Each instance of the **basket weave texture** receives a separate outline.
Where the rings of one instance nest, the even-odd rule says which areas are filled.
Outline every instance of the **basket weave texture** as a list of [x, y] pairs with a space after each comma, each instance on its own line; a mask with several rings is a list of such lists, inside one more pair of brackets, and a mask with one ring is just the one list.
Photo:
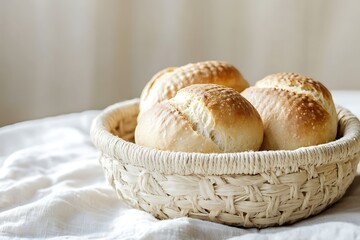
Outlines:
[[186, 216], [230, 225], [261, 228], [295, 222], [320, 212], [341, 198], [355, 177], [360, 153], [360, 122], [351, 112], [339, 106], [337, 108], [339, 120], [337, 140], [329, 143], [290, 151], [269, 151], [211, 154], [162, 151], [140, 146], [133, 143], [139, 100], [135, 99], [113, 105], [104, 110], [93, 122], [91, 133], [92, 141], [101, 152], [100, 161], [108, 181], [116, 191], [117, 195], [130, 205], [150, 213], [160, 219], [176, 218]]

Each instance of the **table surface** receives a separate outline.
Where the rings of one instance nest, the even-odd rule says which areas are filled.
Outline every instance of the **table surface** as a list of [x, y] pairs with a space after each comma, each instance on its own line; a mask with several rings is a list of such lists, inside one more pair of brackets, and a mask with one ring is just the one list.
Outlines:
[[[0, 128], [0, 239], [24, 238], [41, 238], [60, 239], [67, 237], [74, 239], [207, 239], [266, 239], [270, 238], [283, 239], [360, 239], [360, 175], [356, 176], [354, 181], [343, 198], [337, 203], [320, 214], [292, 225], [259, 230], [254, 228], [247, 229], [234, 227], [188, 218], [183, 218], [161, 221], [142, 211], [128, 207], [117, 197], [114, 191], [107, 183], [98, 161], [98, 153], [89, 139], [89, 130], [92, 120], [100, 111], [87, 111], [83, 112], [24, 122]], [[347, 108], [360, 118], [360, 91], [332, 91], [335, 103]]]

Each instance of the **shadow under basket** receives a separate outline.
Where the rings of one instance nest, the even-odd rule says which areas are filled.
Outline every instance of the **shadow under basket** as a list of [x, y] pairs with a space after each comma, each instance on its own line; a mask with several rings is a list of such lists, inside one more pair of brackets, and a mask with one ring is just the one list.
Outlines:
[[91, 130], [92, 141], [101, 153], [100, 161], [108, 181], [113, 187], [119, 197], [132, 206], [150, 213], [161, 220], [186, 216], [235, 226], [254, 227], [261, 228], [292, 223], [319, 213], [342, 197], [355, 177], [360, 153], [360, 121], [350, 112], [338, 105], [337, 109], [339, 121], [338, 126], [338, 139], [330, 143], [284, 151], [268, 151], [210, 154], [162, 151], [133, 144], [139, 100], [134, 99], [110, 106], [94, 119]]

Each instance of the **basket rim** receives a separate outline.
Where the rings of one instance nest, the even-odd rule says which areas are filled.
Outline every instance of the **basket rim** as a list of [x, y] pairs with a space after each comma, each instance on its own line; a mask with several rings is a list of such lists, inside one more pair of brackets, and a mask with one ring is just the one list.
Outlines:
[[211, 175], [236, 174], [247, 174], [276, 173], [280, 171], [287, 173], [296, 172], [300, 169], [314, 169], [320, 165], [333, 163], [350, 160], [356, 157], [360, 154], [360, 121], [355, 115], [345, 108], [340, 106], [336, 106], [339, 120], [338, 129], [343, 132], [343, 136], [331, 142], [314, 146], [304, 147], [293, 150], [280, 150], [225, 153], [197, 153], [179, 152], [159, 150], [142, 146], [132, 143], [112, 134], [107, 128], [107, 124], [109, 120], [119, 113], [126, 114], [137, 114], [138, 110], [139, 98], [118, 102], [104, 109], [93, 121], [90, 132], [91, 139], [95, 146], [103, 154], [121, 163], [133, 165], [144, 168], [149, 171], [155, 171], [166, 174], [192, 175], [190, 174]]

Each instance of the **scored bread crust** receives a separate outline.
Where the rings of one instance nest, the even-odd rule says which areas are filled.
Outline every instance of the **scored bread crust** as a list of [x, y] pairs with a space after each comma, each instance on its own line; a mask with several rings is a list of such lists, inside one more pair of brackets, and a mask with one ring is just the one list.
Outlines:
[[179, 67], [173, 67], [167, 68], [159, 72], [147, 83], [140, 96], [140, 112], [143, 112], [147, 110], [157, 103], [174, 97], [179, 90], [187, 86], [194, 84], [200, 84], [211, 83], [223, 85], [233, 88], [237, 91], [240, 92], [249, 86], [248, 82], [243, 77], [239, 71], [234, 66], [224, 62], [216, 61], [207, 61], [205, 62], [192, 63]]
[[175, 97], [157, 104], [151, 109], [143, 113], [139, 118], [138, 125], [135, 131], [135, 140], [137, 144], [152, 147], [163, 150], [191, 152], [201, 152], [205, 153], [218, 152], [236, 152], [254, 150], [258, 150], [261, 145], [263, 137], [263, 126], [260, 116], [252, 105], [235, 90], [227, 87], [213, 84], [196, 84], [187, 87], [179, 91]]
[[[155, 148], [161, 150], [192, 152], [219, 152], [221, 151], [214, 142], [192, 129], [192, 124], [177, 109], [167, 102], [163, 102], [155, 105], [151, 110], [147, 111], [140, 116], [135, 132], [135, 140], [136, 144]], [[195, 142], [198, 144], [193, 144]]]
[[270, 75], [259, 81], [254, 86], [247, 89], [240, 94], [250, 101], [257, 110], [261, 116], [264, 124], [264, 139], [261, 150], [290, 150], [306, 146], [316, 145], [332, 141], [336, 138], [337, 126], [337, 116], [336, 111], [331, 94], [325, 86], [318, 82], [308, 77], [293, 73], [279, 73]]
[[259, 88], [273, 88], [287, 90], [291, 92], [294, 92], [298, 94], [308, 95], [314, 99], [319, 101], [326, 110], [326, 111], [330, 112], [335, 110], [334, 104], [332, 98], [332, 96], [328, 89], [321, 83], [313, 79], [306, 76], [294, 73], [279, 73], [275, 74], [272, 74], [257, 82], [256, 82], [255, 86]]

